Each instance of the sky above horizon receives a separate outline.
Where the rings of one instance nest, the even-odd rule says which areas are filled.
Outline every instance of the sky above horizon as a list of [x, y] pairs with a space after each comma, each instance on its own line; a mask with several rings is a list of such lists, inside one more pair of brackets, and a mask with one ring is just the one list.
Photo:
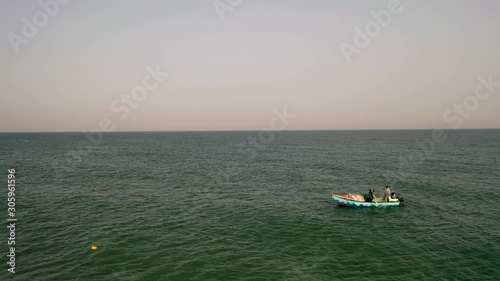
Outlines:
[[[269, 127], [277, 111], [285, 111], [296, 116], [283, 126], [287, 130], [481, 128], [500, 128], [500, 0], [471, 1], [420, 1], [400, 0], [399, 13], [392, 13], [388, 6], [391, 1], [266, 0], [117, 1], [75, 0], [63, 5], [55, 0], [25, 1], [0, 0], [0, 132], [63, 131], [97, 130], [105, 119], [116, 131], [258, 130]], [[342, 41], [358, 51], [347, 57], [341, 46]], [[359, 45], [357, 27], [370, 42]], [[390, 15], [390, 20], [381, 16], [383, 25], [377, 22], [372, 12], [379, 15]], [[367, 25], [380, 27], [370, 37]], [[453, 106], [465, 103], [461, 113]]]

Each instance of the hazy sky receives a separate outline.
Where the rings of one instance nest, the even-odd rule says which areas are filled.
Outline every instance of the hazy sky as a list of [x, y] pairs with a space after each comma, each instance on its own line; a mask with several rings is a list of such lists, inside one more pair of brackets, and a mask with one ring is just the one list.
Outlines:
[[[471, 1], [417, 1], [401, 0], [400, 9], [370, 42], [351, 57], [352, 61], [348, 63], [339, 45], [344, 42], [355, 47], [355, 26], [363, 30], [366, 24], [375, 19], [370, 11], [387, 10], [388, 1], [280, 0], [232, 0], [122, 1], [74, 0], [66, 4], [48, 5], [53, 16], [47, 16], [38, 1], [18, 1], [0, 0], [0, 131], [77, 131], [97, 129], [102, 118], [110, 118], [116, 131], [183, 130], [247, 130], [267, 128], [274, 115], [273, 108], [281, 109], [286, 106], [288, 112], [297, 115], [285, 129], [387, 129], [450, 128], [454, 123], [443, 119], [444, 113], [474, 94], [480, 76], [487, 78], [491, 74], [494, 81], [500, 81], [500, 0]], [[462, 121], [460, 128], [500, 128], [500, 86], [496, 91], [477, 105]], [[143, 100], [128, 106], [129, 114], [125, 116], [121, 97], [139, 89], [148, 75], [147, 67], [169, 73]], [[34, 34], [27, 26], [36, 21], [40, 27]], [[122, 106], [120, 113], [111, 107]]]

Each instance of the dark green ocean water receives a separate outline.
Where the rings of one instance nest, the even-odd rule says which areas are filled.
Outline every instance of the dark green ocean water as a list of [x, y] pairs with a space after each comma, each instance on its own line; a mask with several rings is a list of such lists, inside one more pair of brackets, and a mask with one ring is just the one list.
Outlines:
[[[492, 280], [500, 280], [500, 130], [459, 130], [445, 132], [447, 140], [443, 143], [418, 148], [416, 141], [431, 140], [431, 131], [291, 131], [275, 133], [273, 139], [264, 143], [258, 140], [258, 132], [184, 132], [106, 133], [100, 143], [90, 146], [83, 133], [0, 133], [0, 164], [2, 180], [3, 221], [7, 220], [7, 169], [17, 169], [16, 274], [7, 273], [6, 255], [8, 251], [6, 227], [2, 227], [0, 280]], [[330, 192], [366, 193], [374, 187], [381, 196], [384, 185], [389, 185], [407, 201], [404, 207], [389, 209], [354, 209], [337, 207], [330, 201]], [[101, 247], [95, 253], [90, 250], [92, 243]], [[248, 144], [248, 137], [257, 139], [256, 144]]]

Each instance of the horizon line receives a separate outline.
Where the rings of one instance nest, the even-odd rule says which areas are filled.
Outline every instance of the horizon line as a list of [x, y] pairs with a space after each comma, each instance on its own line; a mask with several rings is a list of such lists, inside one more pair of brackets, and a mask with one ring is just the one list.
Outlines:
[[[403, 129], [397, 128], [399, 129], [300, 129], [280, 130], [276, 132], [285, 132], [316, 131], [426, 131], [439, 130], [448, 131], [471, 130], [500, 130], [500, 128], [468, 128], [452, 129], [434, 128], [412, 129]], [[272, 130], [257, 130], [253, 129], [249, 130], [239, 130], [229, 129], [227, 130], [142, 130], [144, 131], [139, 130], [131, 131], [133, 130], [115, 131], [97, 131], [103, 133], [120, 133], [151, 132], [212, 132], [251, 132], [268, 131]], [[0, 134], [4, 133], [8, 134], [9, 133], [85, 133], [82, 131], [0, 131]]]

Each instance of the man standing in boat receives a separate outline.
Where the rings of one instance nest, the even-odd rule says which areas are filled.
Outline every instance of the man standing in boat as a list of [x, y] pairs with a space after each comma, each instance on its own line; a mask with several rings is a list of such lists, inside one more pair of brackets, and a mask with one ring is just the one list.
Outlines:
[[383, 200], [386, 202], [396, 202], [400, 200], [391, 197], [391, 190], [389, 186], [386, 186], [384, 190], [384, 196]]

